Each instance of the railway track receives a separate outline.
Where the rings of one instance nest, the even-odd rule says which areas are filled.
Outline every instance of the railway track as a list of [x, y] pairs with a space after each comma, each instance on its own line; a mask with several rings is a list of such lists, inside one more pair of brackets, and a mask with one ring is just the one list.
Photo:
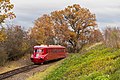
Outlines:
[[[40, 66], [42, 66], [42, 65], [38, 65], [33, 64], [26, 66], [12, 70], [4, 73], [0, 74], [0, 80], [2, 80], [8, 78], [12, 76], [20, 73], [23, 72], [30, 70], [34, 68], [36, 68]], [[62, 59], [56, 59], [58, 60], [53, 60], [45, 62], [43, 65], [49, 64], [52, 64]]]
[[37, 65], [31, 64], [33, 65], [30, 65], [23, 67], [12, 70], [4, 73], [0, 74], [0, 80], [2, 80], [9, 77], [22, 72], [35, 68], [40, 66], [41, 65]]

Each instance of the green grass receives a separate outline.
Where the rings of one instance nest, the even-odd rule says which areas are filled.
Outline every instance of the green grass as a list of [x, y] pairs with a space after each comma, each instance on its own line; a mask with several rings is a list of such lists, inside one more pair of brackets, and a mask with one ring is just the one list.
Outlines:
[[[45, 75], [43, 79], [41, 79], [39, 78], [40, 74], [38, 76], [38, 80], [115, 80], [120, 80], [120, 49], [116, 49], [106, 48], [105, 46], [101, 45], [97, 46], [96, 47], [91, 49], [85, 53], [84, 54], [80, 54], [76, 53], [77, 54], [72, 54], [62, 62], [58, 65], [57, 66], [57, 67], [52, 68], [52, 70], [50, 72], [46, 73], [48, 75]], [[48, 71], [49, 71], [49, 69], [45, 70]], [[37, 80], [37, 79], [34, 78], [34, 80]]]

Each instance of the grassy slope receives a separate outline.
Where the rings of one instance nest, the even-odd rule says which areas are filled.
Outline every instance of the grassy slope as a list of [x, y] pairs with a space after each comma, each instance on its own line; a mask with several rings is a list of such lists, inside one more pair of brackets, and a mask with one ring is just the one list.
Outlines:
[[[87, 53], [83, 54], [73, 54], [71, 55], [62, 62], [61, 64], [57, 65], [57, 67], [52, 68], [50, 72], [45, 74], [48, 74], [42, 78], [44, 79], [40, 79], [38, 76], [38, 80], [120, 80], [120, 49], [113, 49], [107, 48], [102, 45], [100, 45], [95, 48], [88, 51]], [[45, 70], [48, 71], [49, 71], [49, 69]], [[34, 80], [36, 80], [35, 77]]]

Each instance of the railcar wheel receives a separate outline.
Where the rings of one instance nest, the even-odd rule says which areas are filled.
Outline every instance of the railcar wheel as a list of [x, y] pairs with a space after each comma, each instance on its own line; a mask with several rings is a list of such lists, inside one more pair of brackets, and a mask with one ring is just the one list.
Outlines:
[[40, 63], [34, 63], [34, 65], [40, 65]]
[[43, 63], [40, 64], [43, 65]]

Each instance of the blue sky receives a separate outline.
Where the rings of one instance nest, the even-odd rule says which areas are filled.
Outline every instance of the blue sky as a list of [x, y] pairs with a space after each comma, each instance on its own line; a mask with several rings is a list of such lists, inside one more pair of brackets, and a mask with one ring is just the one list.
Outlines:
[[100, 29], [104, 29], [107, 26], [115, 26], [120, 27], [120, 0], [11, 0], [11, 4], [12, 3], [14, 4], [14, 8], [13, 10], [15, 13], [17, 17], [15, 17], [17, 18], [11, 21], [14, 23], [20, 25], [26, 28], [27, 29], [31, 27], [33, 27], [34, 23], [34, 19], [35, 21], [36, 19], [44, 14], [48, 14], [53, 11], [58, 10], [59, 10], [63, 9], [69, 5], [78, 4], [82, 7], [90, 9], [91, 12], [97, 15], [96, 16], [96, 17], [98, 25]]

